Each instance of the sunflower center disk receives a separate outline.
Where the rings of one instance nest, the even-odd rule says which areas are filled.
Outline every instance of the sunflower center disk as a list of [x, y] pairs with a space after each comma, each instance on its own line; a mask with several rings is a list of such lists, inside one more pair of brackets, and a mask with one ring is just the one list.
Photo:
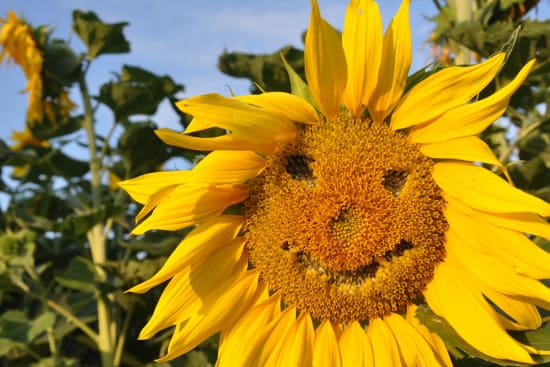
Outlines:
[[448, 225], [443, 216], [445, 204], [440, 190], [431, 177], [432, 161], [425, 156], [400, 133], [393, 132], [384, 124], [372, 123], [368, 120], [340, 118], [303, 128], [295, 140], [282, 146], [279, 152], [271, 157], [265, 171], [250, 183], [251, 193], [244, 206], [244, 234], [252, 266], [260, 270], [262, 278], [272, 291], [280, 290], [286, 303], [294, 305], [318, 319], [329, 319], [336, 322], [369, 319], [400, 311], [418, 297], [433, 276], [434, 269], [445, 257], [444, 241]]

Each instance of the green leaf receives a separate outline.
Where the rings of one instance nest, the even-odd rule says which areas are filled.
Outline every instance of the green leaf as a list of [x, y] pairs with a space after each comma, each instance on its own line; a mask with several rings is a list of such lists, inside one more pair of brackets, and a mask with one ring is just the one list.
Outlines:
[[54, 325], [56, 320], [56, 315], [52, 312], [47, 311], [40, 315], [39, 317], [32, 321], [30, 329], [28, 331], [28, 337], [30, 341], [34, 340], [41, 334]]
[[548, 185], [550, 181], [550, 152], [545, 153], [543, 152], [528, 161], [516, 164], [510, 167], [510, 173], [512, 176], [514, 183], [519, 187], [525, 190], [533, 190], [542, 189]]
[[11, 149], [9, 147], [4, 141], [5, 140], [0, 139], [0, 167], [4, 164], [13, 153]]
[[88, 259], [81, 257], [76, 257], [71, 260], [68, 266], [64, 271], [58, 273], [55, 277], [56, 280], [65, 287], [85, 292], [93, 293], [97, 292], [96, 276], [94, 264]]
[[7, 163], [14, 166], [22, 166], [28, 164], [30, 165], [30, 169], [25, 179], [32, 182], [43, 185], [45, 180], [44, 177], [50, 177], [54, 175], [66, 178], [81, 177], [89, 170], [89, 163], [72, 158], [59, 149], [54, 149], [32, 146], [28, 146], [19, 154], [15, 154], [11, 156]]
[[10, 310], [3, 313], [0, 317], [0, 339], [7, 339], [13, 342], [24, 343], [30, 342], [29, 333], [31, 326], [31, 322], [22, 311], [16, 310]]
[[61, 357], [57, 356], [55, 357], [51, 357], [43, 358], [36, 362], [31, 364], [30, 367], [77, 367], [81, 365], [81, 364], [77, 359], [73, 358]]
[[63, 177], [80, 177], [84, 175], [89, 169], [89, 163], [84, 161], [77, 160], [65, 154], [59, 150], [54, 150], [52, 155], [50, 157], [50, 161], [54, 169], [54, 173], [59, 175]]
[[0, 263], [5, 263], [9, 267], [30, 267], [34, 266], [35, 236], [36, 238], [36, 233], [26, 230], [21, 230], [17, 232], [8, 231], [0, 235]]
[[284, 55], [281, 52], [281, 59], [286, 70], [289, 78], [291, 89], [292, 94], [301, 97], [314, 107], [318, 112], [319, 110], [316, 101], [308, 85], [304, 81], [301, 76], [297, 73], [287, 61]]
[[95, 98], [100, 102], [106, 105], [112, 110], [115, 115], [116, 121], [120, 122], [125, 120], [128, 116], [141, 114], [148, 115], [153, 115], [157, 110], [159, 103], [165, 98], [171, 97], [178, 92], [184, 89], [183, 85], [177, 84], [168, 76], [158, 76], [144, 69], [134, 66], [124, 65], [121, 74], [117, 76], [117, 80], [106, 83], [101, 86], [99, 95]]
[[505, 61], [506, 62], [507, 62], [518, 40], [522, 26], [518, 25], [513, 31], [508, 38], [502, 45], [499, 49], [499, 52], [504, 52], [506, 56]]
[[129, 249], [136, 252], [143, 251], [147, 252], [150, 256], [163, 256], [168, 255], [173, 251], [180, 241], [185, 235], [184, 233], [189, 231], [182, 231], [181, 238], [179, 235], [172, 232], [168, 233], [164, 232], [152, 232], [143, 237], [137, 238], [133, 238], [127, 242], [119, 241], [118, 243], [121, 247]]
[[61, 123], [52, 122], [48, 120], [47, 116], [44, 116], [44, 120], [42, 124], [36, 124], [30, 128], [32, 132], [35, 137], [41, 140], [49, 140], [53, 138], [62, 136], [70, 134], [79, 130], [82, 128], [82, 116], [61, 116], [58, 111], [54, 111], [54, 112], [58, 118], [58, 121], [61, 120]]
[[129, 52], [130, 48], [129, 42], [125, 38], [123, 34], [123, 29], [128, 23], [124, 22], [109, 24], [102, 22], [94, 12], [83, 12], [76, 9], [73, 13], [73, 29], [88, 48], [88, 58], [93, 59], [101, 54], [112, 53], [125, 53]]
[[103, 205], [96, 209], [90, 209], [76, 214], [74, 213], [66, 216], [63, 221], [55, 224], [54, 229], [55, 230], [61, 233], [65, 233], [70, 234], [75, 237], [84, 236], [96, 223], [104, 223], [109, 218], [120, 216], [126, 208], [121, 205], [116, 205], [109, 199], [106, 198]]
[[199, 350], [194, 350], [190, 352], [185, 355], [187, 360], [186, 367], [211, 367], [213, 366], [211, 362], [209, 360], [207, 353], [203, 351]]
[[[534, 347], [540, 350], [550, 350], [550, 322], [546, 321], [540, 328], [536, 330], [521, 332], [511, 332], [512, 335], [517, 339], [526, 344]], [[550, 356], [544, 356], [541, 360], [545, 362], [550, 361]]]
[[149, 121], [132, 123], [127, 126], [118, 143], [118, 148], [120, 153], [123, 158], [130, 176], [132, 177], [156, 170], [161, 164], [174, 155], [175, 150], [161, 141], [154, 132], [157, 128], [155, 124]]
[[[225, 74], [237, 77], [247, 78], [261, 87], [261, 89], [268, 91], [283, 91], [290, 92], [289, 78], [282, 61], [281, 54], [297, 73], [305, 78], [303, 54], [303, 51], [290, 46], [286, 46], [272, 54], [264, 54], [256, 55], [237, 52], [233, 53], [224, 52], [219, 58], [218, 63], [218, 68]], [[251, 87], [251, 93], [259, 93], [260, 91], [254, 84]]]

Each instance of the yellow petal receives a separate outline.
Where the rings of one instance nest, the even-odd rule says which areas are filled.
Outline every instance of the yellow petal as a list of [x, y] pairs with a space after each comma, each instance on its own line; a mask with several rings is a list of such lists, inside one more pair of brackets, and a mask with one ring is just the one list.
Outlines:
[[151, 278], [129, 289], [128, 292], [139, 293], [143, 293], [155, 286], [167, 280], [186, 267], [192, 264], [200, 264], [208, 260], [210, 256], [221, 248], [230, 243], [237, 235], [241, 227], [243, 220], [241, 216], [223, 215], [218, 217], [210, 218], [194, 229], [184, 238], [168, 258], [159, 271]]
[[315, 337], [315, 333], [311, 318], [307, 312], [302, 312], [296, 321], [289, 330], [280, 353], [277, 365], [284, 366], [310, 366], [312, 363], [312, 355]]
[[372, 0], [352, 0], [348, 6], [345, 19], [342, 36], [342, 43], [347, 63], [348, 81], [343, 97], [347, 108], [354, 117], [359, 117], [365, 108], [364, 101], [368, 101], [376, 86], [382, 53], [382, 22], [377, 3]]
[[425, 326], [416, 318], [416, 313], [417, 305], [412, 304], [407, 307], [407, 311], [406, 318], [409, 323], [428, 341], [432, 348], [435, 355], [439, 362], [438, 366], [439, 365], [447, 367], [452, 367], [452, 362], [444, 342], [442, 340], [437, 334], [432, 332]]
[[453, 253], [456, 258], [461, 262], [462, 266], [468, 270], [478, 282], [500, 293], [519, 299], [529, 299], [531, 302], [550, 310], [550, 289], [539, 281], [515, 273], [512, 266], [485, 252], [477, 251], [470, 246], [464, 244], [465, 241], [470, 241], [470, 238], [459, 233], [455, 234], [452, 227], [448, 233], [448, 240], [446, 246], [448, 253]]
[[332, 325], [329, 320], [324, 320], [316, 331], [315, 341], [313, 351], [313, 367], [341, 367], [341, 357], [337, 339]]
[[399, 343], [399, 348], [402, 358], [404, 366], [436, 366], [440, 365], [439, 361], [436, 357], [431, 347], [423, 336], [410, 324], [398, 314], [393, 313], [383, 318], [385, 323], [391, 330], [395, 338]]
[[504, 60], [504, 53], [499, 53], [480, 64], [466, 67], [456, 66], [449, 67], [437, 72], [415, 85], [406, 95], [401, 98], [392, 115], [390, 126], [395, 130], [405, 128], [433, 120], [452, 108], [463, 105], [473, 99], [496, 75], [500, 69]]
[[306, 78], [312, 93], [318, 103], [319, 107], [324, 115], [329, 118], [333, 118], [338, 114], [347, 80], [347, 70], [346, 61], [339, 34], [334, 28], [321, 17], [317, 2], [316, 0], [312, 0], [312, 9], [310, 19], [310, 23], [307, 32], [305, 42], [305, 52], [304, 57]]
[[444, 318], [467, 343], [483, 353], [494, 358], [526, 363], [533, 363], [532, 359], [523, 346], [512, 338], [500, 324], [496, 312], [488, 303], [470, 276], [455, 258], [453, 253], [448, 252], [445, 261], [436, 268], [433, 280], [428, 284], [427, 289], [423, 292], [428, 305], [435, 313]]
[[151, 194], [148, 199], [144, 206], [136, 216], [135, 223], [140, 222], [144, 218], [158, 205], [167, 198], [168, 198], [171, 193], [179, 187], [182, 187], [178, 185], [169, 185], [171, 186], [166, 186], [159, 190]]
[[402, 361], [399, 352], [399, 347], [395, 338], [387, 324], [381, 318], [371, 319], [367, 331], [367, 335], [371, 341], [374, 357], [375, 366], [393, 366], [397, 367], [402, 366]]
[[339, 341], [339, 345], [341, 353], [343, 367], [374, 367], [374, 357], [370, 339], [367, 336], [364, 330], [356, 320], [347, 326], [340, 337]]
[[293, 121], [308, 124], [316, 124], [319, 120], [319, 116], [314, 107], [309, 104], [306, 100], [292, 94], [281, 92], [267, 92], [257, 95], [253, 95], [239, 96], [234, 98], [242, 101], [265, 108], [280, 114]]
[[282, 115], [254, 105], [232, 98], [226, 98], [217, 94], [207, 94], [180, 101], [175, 104], [180, 110], [195, 117], [184, 132], [186, 134], [214, 127], [225, 129], [242, 138], [254, 142], [266, 142], [287, 140], [295, 136], [296, 130], [293, 122]]
[[241, 241], [235, 241], [230, 245], [221, 249], [203, 262], [192, 267], [185, 267], [178, 272], [167, 285], [158, 301], [152, 316], [140, 333], [139, 339], [147, 339], [152, 337], [160, 330], [184, 321], [197, 313], [205, 305], [210, 305], [232, 287], [245, 269], [247, 257], [241, 255], [245, 243]]
[[189, 171], [172, 171], [170, 172], [155, 172], [142, 175], [138, 177], [118, 182], [118, 185], [126, 191], [133, 200], [141, 204], [145, 204], [149, 199], [152, 194], [169, 186], [181, 184], [185, 183], [189, 175]]
[[209, 185], [189, 184], [191, 185], [180, 186], [170, 192], [156, 207], [153, 213], [132, 230], [132, 234], [142, 234], [151, 229], [176, 230], [184, 228], [195, 224], [211, 216], [219, 215], [225, 209], [231, 205], [243, 201], [248, 195], [248, 187], [245, 185], [223, 185], [217, 186]]
[[522, 301], [500, 293], [490, 288], [486, 288], [483, 292], [496, 306], [515, 321], [520, 327], [515, 330], [526, 330], [530, 329], [533, 330], [537, 329], [541, 326], [542, 322], [540, 314], [537, 308], [533, 304]]
[[260, 353], [250, 365], [254, 367], [273, 366], [277, 364], [278, 359], [282, 349], [286, 343], [286, 336], [296, 321], [296, 309], [293, 307], [289, 307], [282, 312], [274, 321], [274, 327], [269, 336], [268, 336]]
[[543, 216], [550, 216], [550, 205], [542, 200], [515, 188], [495, 174], [484, 168], [469, 163], [457, 162], [442, 162], [434, 165], [432, 175], [438, 186], [442, 188], [445, 193], [458, 199], [474, 209], [490, 212], [499, 213], [529, 212], [533, 212]]
[[125, 190], [133, 200], [141, 204], [146, 204], [152, 194], [172, 185], [184, 183], [189, 171], [176, 171], [174, 172], [155, 172], [147, 174], [134, 178], [118, 182], [118, 186]]
[[446, 159], [452, 159], [492, 164], [500, 167], [502, 166], [500, 162], [495, 156], [493, 152], [484, 141], [475, 136], [468, 136], [437, 143], [428, 144], [424, 144], [419, 147], [422, 153], [431, 158]]
[[234, 184], [243, 183], [257, 176], [266, 167], [266, 160], [261, 157], [257, 154], [251, 151], [235, 151], [217, 150], [209, 154], [200, 161], [193, 169], [188, 182], [218, 184]]
[[175, 132], [168, 129], [155, 130], [156, 135], [166, 144], [178, 147], [200, 151], [223, 150], [245, 150], [261, 152], [267, 154], [272, 153], [275, 148], [276, 143], [274, 141], [265, 143], [250, 141], [233, 134], [226, 135], [210, 138], [206, 138], [191, 136]]
[[539, 247], [531, 241], [524, 233], [496, 226], [489, 223], [484, 223], [482, 218], [478, 216], [472, 216], [462, 213], [453, 205], [449, 205], [445, 212], [445, 216], [452, 230], [465, 240], [464, 245], [470, 246], [475, 250], [496, 258], [512, 267], [515, 273], [537, 279], [550, 279], [550, 254]]
[[409, 0], [403, 0], [395, 17], [387, 29], [383, 39], [383, 48], [380, 69], [378, 75], [377, 87], [368, 102], [368, 108], [372, 118], [376, 121], [383, 121], [385, 117], [389, 114], [401, 96], [406, 85], [407, 75], [412, 59], [412, 44], [409, 20]]
[[526, 64], [512, 81], [502, 88], [490, 96], [482, 100], [454, 108], [446, 112], [431, 123], [416, 126], [410, 133], [410, 138], [413, 143], [422, 143], [420, 144], [440, 142], [455, 138], [466, 136], [479, 134], [484, 130], [505, 112], [510, 98], [523, 82], [536, 61], [534, 59]]
[[194, 348], [209, 337], [224, 328], [229, 327], [235, 323], [238, 319], [244, 315], [255, 295], [258, 282], [258, 273], [255, 271], [249, 271], [230, 289], [221, 296], [212, 306], [188, 320], [187, 322], [177, 325], [174, 333], [170, 341], [167, 354], [155, 361], [160, 362], [164, 362], [186, 353]]
[[268, 335], [270, 334], [274, 327], [273, 319], [280, 313], [280, 297], [277, 293], [267, 300], [255, 306], [231, 328], [227, 332], [227, 336], [223, 331], [221, 339], [223, 341], [220, 346], [217, 365], [222, 366], [235, 366], [250, 367], [255, 357], [259, 354]]
[[449, 203], [448, 205], [458, 209], [463, 213], [474, 217], [496, 226], [509, 229], [523, 233], [539, 236], [550, 240], [550, 224], [543, 219], [539, 215], [532, 213], [490, 213], [476, 210], [466, 205], [459, 200], [449, 195], [444, 195], [445, 200]]

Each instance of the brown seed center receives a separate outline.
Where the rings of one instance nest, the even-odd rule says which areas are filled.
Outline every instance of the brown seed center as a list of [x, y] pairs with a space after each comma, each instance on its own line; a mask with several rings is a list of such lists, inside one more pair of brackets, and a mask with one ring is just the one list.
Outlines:
[[286, 302], [312, 314], [316, 318], [337, 321], [365, 320], [401, 310], [418, 296], [432, 278], [435, 267], [445, 256], [444, 241], [448, 225], [443, 216], [445, 205], [441, 192], [431, 177], [432, 161], [421, 153], [417, 146], [410, 144], [405, 135], [391, 131], [386, 125], [363, 119], [349, 119], [345, 116], [304, 128], [295, 140], [282, 146], [279, 152], [270, 157], [268, 166], [262, 174], [250, 183], [251, 193], [244, 206], [244, 234], [252, 266], [258, 269], [272, 291], [279, 290]]

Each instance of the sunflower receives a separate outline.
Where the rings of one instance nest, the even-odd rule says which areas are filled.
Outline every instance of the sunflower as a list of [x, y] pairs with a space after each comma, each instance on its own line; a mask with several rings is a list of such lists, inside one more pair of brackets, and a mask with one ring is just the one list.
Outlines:
[[[218, 364], [236, 366], [423, 366], [452, 365], [444, 342], [417, 319], [417, 305], [426, 303], [433, 312], [447, 321], [465, 342], [492, 359], [530, 363], [542, 352], [511, 337], [507, 330], [539, 329], [542, 321], [537, 306], [550, 310], [550, 290], [538, 280], [550, 278], [550, 255], [532, 243], [525, 233], [550, 238], [550, 227], [542, 217], [550, 216], [550, 204], [515, 188], [479, 163], [497, 166], [508, 175], [487, 145], [476, 136], [502, 115], [511, 96], [524, 80], [535, 62], [528, 62], [510, 83], [484, 99], [474, 99], [496, 76], [505, 59], [501, 52], [475, 66], [444, 68], [404, 92], [411, 59], [411, 39], [408, 13], [409, 1], [404, 1], [384, 34], [377, 3], [367, 0], [351, 0], [346, 13], [342, 36], [322, 18], [314, 0], [305, 43], [305, 66], [308, 88], [303, 83], [300, 96], [276, 92], [226, 98], [216, 94], [200, 95], [177, 103], [178, 108], [194, 117], [183, 134], [161, 128], [156, 134], [169, 145], [210, 152], [191, 171], [155, 172], [119, 183], [142, 207], [133, 233], [138, 235], [153, 229], [171, 231], [194, 226], [155, 276], [129, 290], [140, 294], [168, 280], [153, 314], [139, 336], [147, 340], [166, 327], [174, 327], [167, 354], [158, 361], [166, 361], [186, 353], [215, 333], [220, 333]], [[189, 134], [217, 127], [226, 130], [227, 134], [205, 138]]]
[[18, 17], [13, 11], [9, 11], [7, 19], [0, 18], [0, 63], [5, 59], [9, 62], [14, 62], [20, 65], [24, 72], [27, 79], [27, 84], [25, 90], [29, 92], [29, 103], [27, 113], [27, 120], [31, 126], [35, 123], [42, 121], [43, 114], [42, 101], [42, 77], [41, 75], [44, 59], [40, 48], [33, 36], [32, 28]]

